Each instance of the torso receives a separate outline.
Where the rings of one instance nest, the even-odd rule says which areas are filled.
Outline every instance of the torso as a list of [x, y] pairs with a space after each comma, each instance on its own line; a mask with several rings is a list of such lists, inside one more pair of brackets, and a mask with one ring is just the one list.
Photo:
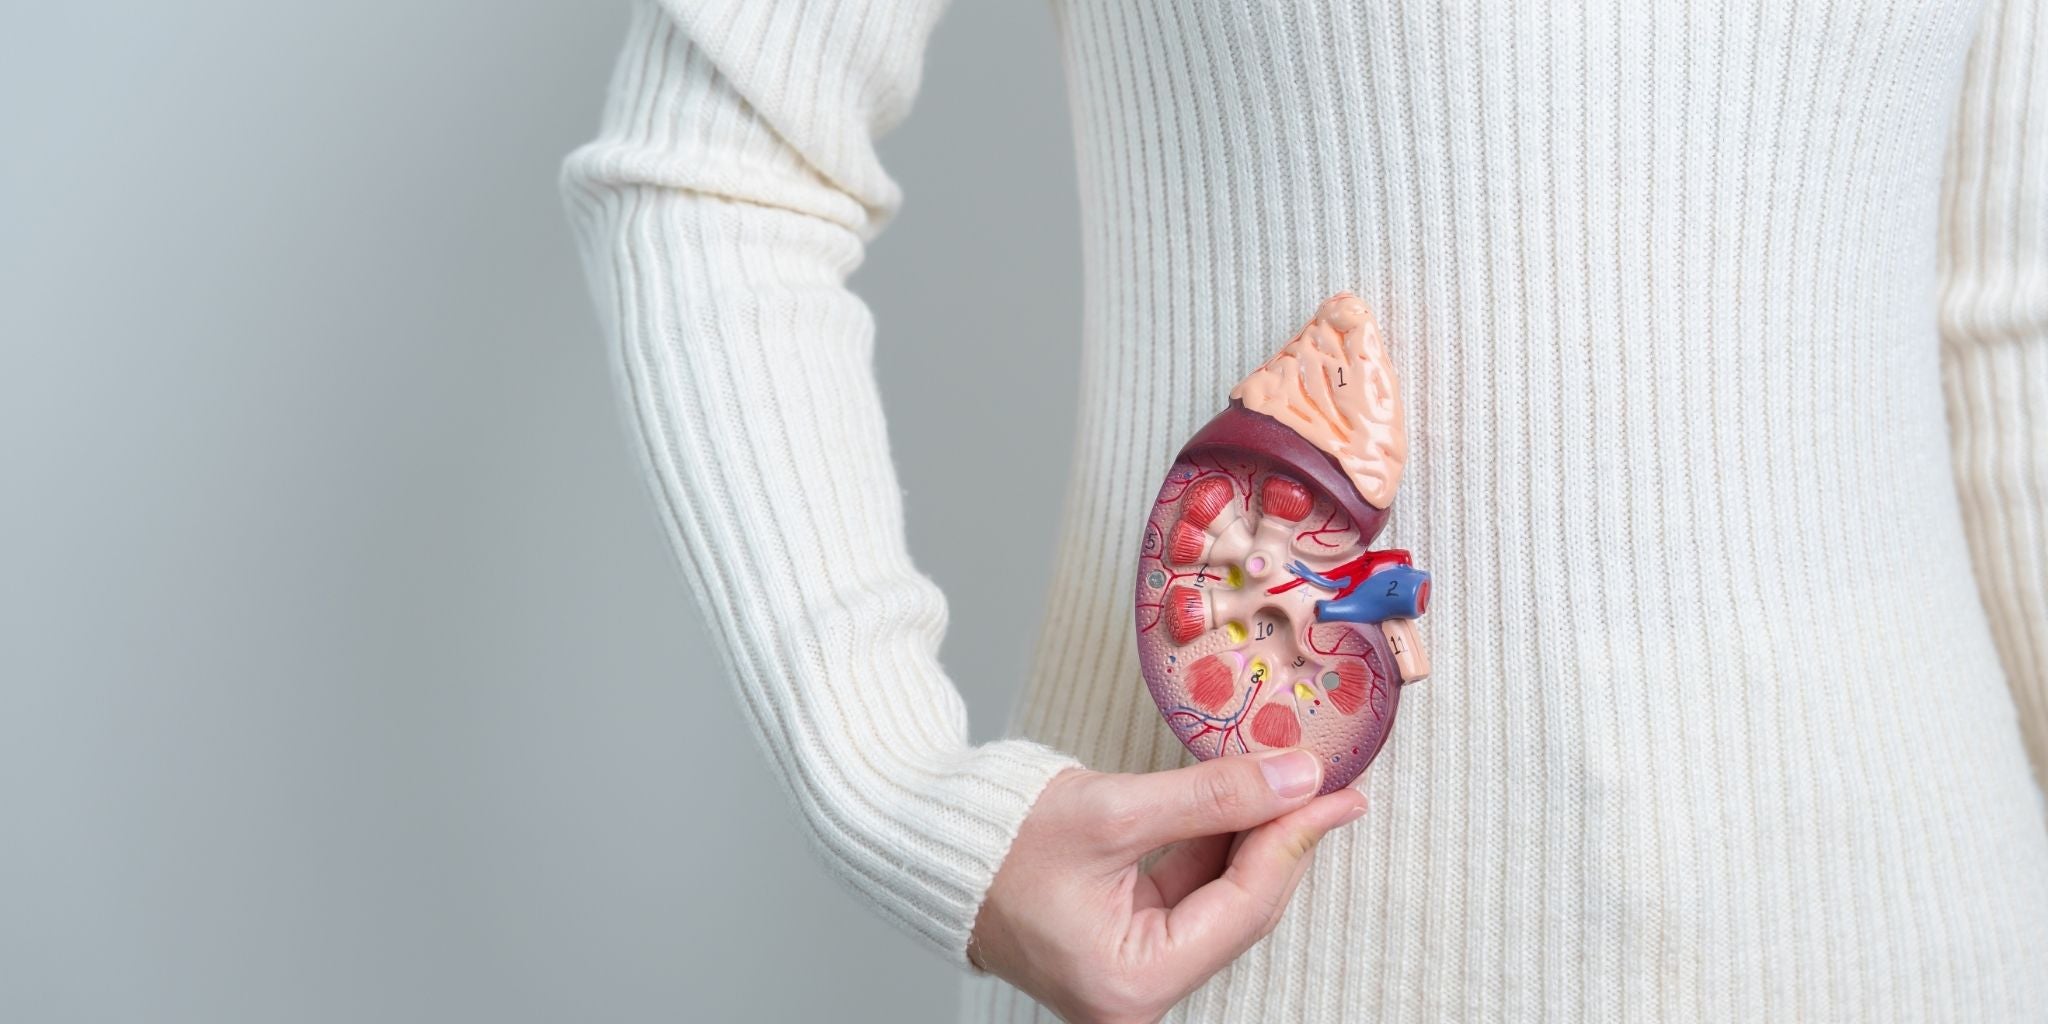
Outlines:
[[[1383, 546], [1410, 548], [1438, 580], [1426, 625], [1435, 677], [1405, 693], [1391, 741], [1362, 782], [1375, 810], [1327, 843], [1281, 930], [1183, 1006], [1186, 1020], [1555, 1017], [1782, 1019], [2017, 1016], [2048, 1001], [2048, 839], [1970, 570], [1948, 462], [1936, 332], [1934, 247], [1945, 145], [1976, 5], [1617, 3], [1580, 17], [1440, 11], [1437, 4], [1064, 0], [1057, 3], [1079, 145], [1087, 286], [1083, 422], [1058, 572], [1020, 729], [1107, 769], [1148, 770], [1185, 761], [1138, 678], [1129, 580], [1147, 505], [1176, 449], [1329, 293], [1357, 290], [1381, 319], [1408, 399], [1411, 461]], [[971, 1018], [1026, 1012], [1017, 998], [984, 980], [968, 991]]]

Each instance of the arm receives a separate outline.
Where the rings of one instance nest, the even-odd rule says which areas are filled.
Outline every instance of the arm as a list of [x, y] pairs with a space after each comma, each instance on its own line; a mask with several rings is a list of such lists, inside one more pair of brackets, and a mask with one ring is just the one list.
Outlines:
[[2048, 5], [2038, 0], [1988, 0], [1967, 65], [1944, 187], [1940, 254], [1942, 361], [1955, 470], [1975, 571], [2038, 779], [2048, 788]]
[[936, 660], [947, 612], [940, 590], [911, 564], [873, 367], [870, 310], [843, 284], [901, 200], [878, 161], [872, 140], [904, 117], [918, 82], [922, 50], [944, 0], [861, 0], [800, 4], [753, 0], [642, 0], [617, 64], [599, 137], [565, 159], [561, 187], [601, 318], [623, 406], [667, 533], [747, 719], [830, 869], [879, 910], [957, 964], [984, 894], [1035, 797], [1073, 758], [1019, 739], [971, 747], [963, 703]]
[[1099, 774], [1042, 745], [1015, 740], [970, 747], [963, 704], [935, 660], [947, 609], [935, 585], [912, 567], [870, 359], [872, 322], [844, 281], [900, 200], [876, 159], [872, 139], [902, 117], [915, 89], [922, 49], [942, 0], [641, 0], [614, 81], [600, 138], [565, 160], [562, 185], [611, 349], [619, 390], [666, 528], [751, 725], [828, 865], [870, 903], [948, 959], [1001, 975], [1073, 1021], [1150, 1021], [1276, 926], [1323, 833], [1364, 813], [1364, 796], [1350, 788], [1319, 797], [1321, 761], [1302, 750], [1223, 759], [1152, 775]]

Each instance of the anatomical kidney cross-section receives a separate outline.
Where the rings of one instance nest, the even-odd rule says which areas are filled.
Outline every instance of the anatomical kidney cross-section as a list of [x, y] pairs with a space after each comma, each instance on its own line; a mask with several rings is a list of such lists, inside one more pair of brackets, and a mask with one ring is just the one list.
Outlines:
[[1374, 758], [1391, 729], [1402, 685], [1426, 678], [1430, 665], [1415, 621], [1428, 607], [1430, 575], [1411, 565], [1408, 551], [1368, 548], [1384, 526], [1408, 456], [1404, 405], [1378, 324], [1361, 299], [1346, 291], [1327, 299], [1291, 342], [1232, 389], [1229, 407], [1198, 431], [1177, 456], [1146, 519], [1136, 580], [1136, 629], [1142, 669], [1154, 701], [1181, 742], [1198, 758], [1298, 746], [1315, 752], [1325, 763], [1323, 793], [1351, 784]]

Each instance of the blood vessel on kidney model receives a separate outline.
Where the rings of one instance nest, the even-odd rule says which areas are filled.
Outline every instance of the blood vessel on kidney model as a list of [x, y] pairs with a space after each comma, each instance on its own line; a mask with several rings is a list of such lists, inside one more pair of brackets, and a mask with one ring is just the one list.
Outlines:
[[1408, 456], [1404, 403], [1379, 327], [1361, 299], [1346, 291], [1328, 298], [1291, 342], [1232, 389], [1230, 405], [1186, 443], [1169, 471], [1146, 521], [1136, 581], [1136, 626], [1142, 673], [1168, 725], [1197, 758], [1300, 745], [1324, 759], [1324, 793], [1351, 784], [1376, 755], [1391, 728], [1402, 685], [1427, 677], [1430, 663], [1415, 621], [1428, 608], [1430, 575], [1412, 565], [1407, 551], [1368, 548], [1385, 524]]

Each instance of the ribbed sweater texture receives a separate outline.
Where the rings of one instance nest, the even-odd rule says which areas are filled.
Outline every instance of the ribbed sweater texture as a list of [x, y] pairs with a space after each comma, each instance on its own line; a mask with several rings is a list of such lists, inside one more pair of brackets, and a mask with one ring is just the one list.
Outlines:
[[[1428, 620], [1435, 676], [1405, 693], [1393, 740], [1363, 780], [1374, 812], [1328, 839], [1279, 929], [1174, 1010], [1175, 1021], [2048, 1019], [2048, 434], [2048, 14], [2042, 0], [1488, 5], [1329, 0], [1053, 0], [1077, 142], [1084, 272], [1082, 411], [1052, 593], [1012, 740], [970, 745], [963, 703], [936, 660], [948, 606], [910, 559], [873, 365], [873, 318], [844, 282], [903, 201], [874, 144], [908, 114], [943, 0], [638, 0], [596, 139], [567, 157], [561, 182], [640, 461], [728, 678], [689, 680], [733, 691], [822, 857], [865, 901], [956, 964], [988, 883], [1045, 781], [1067, 766], [1146, 771], [1187, 763], [1140, 684], [1128, 602], [1142, 514], [1180, 442], [1331, 292], [1358, 290], [1382, 321], [1407, 395], [1413, 458], [1384, 546], [1409, 547], [1440, 579]], [[963, 1020], [1040, 1020], [1046, 1012], [996, 978], [967, 977]]]

